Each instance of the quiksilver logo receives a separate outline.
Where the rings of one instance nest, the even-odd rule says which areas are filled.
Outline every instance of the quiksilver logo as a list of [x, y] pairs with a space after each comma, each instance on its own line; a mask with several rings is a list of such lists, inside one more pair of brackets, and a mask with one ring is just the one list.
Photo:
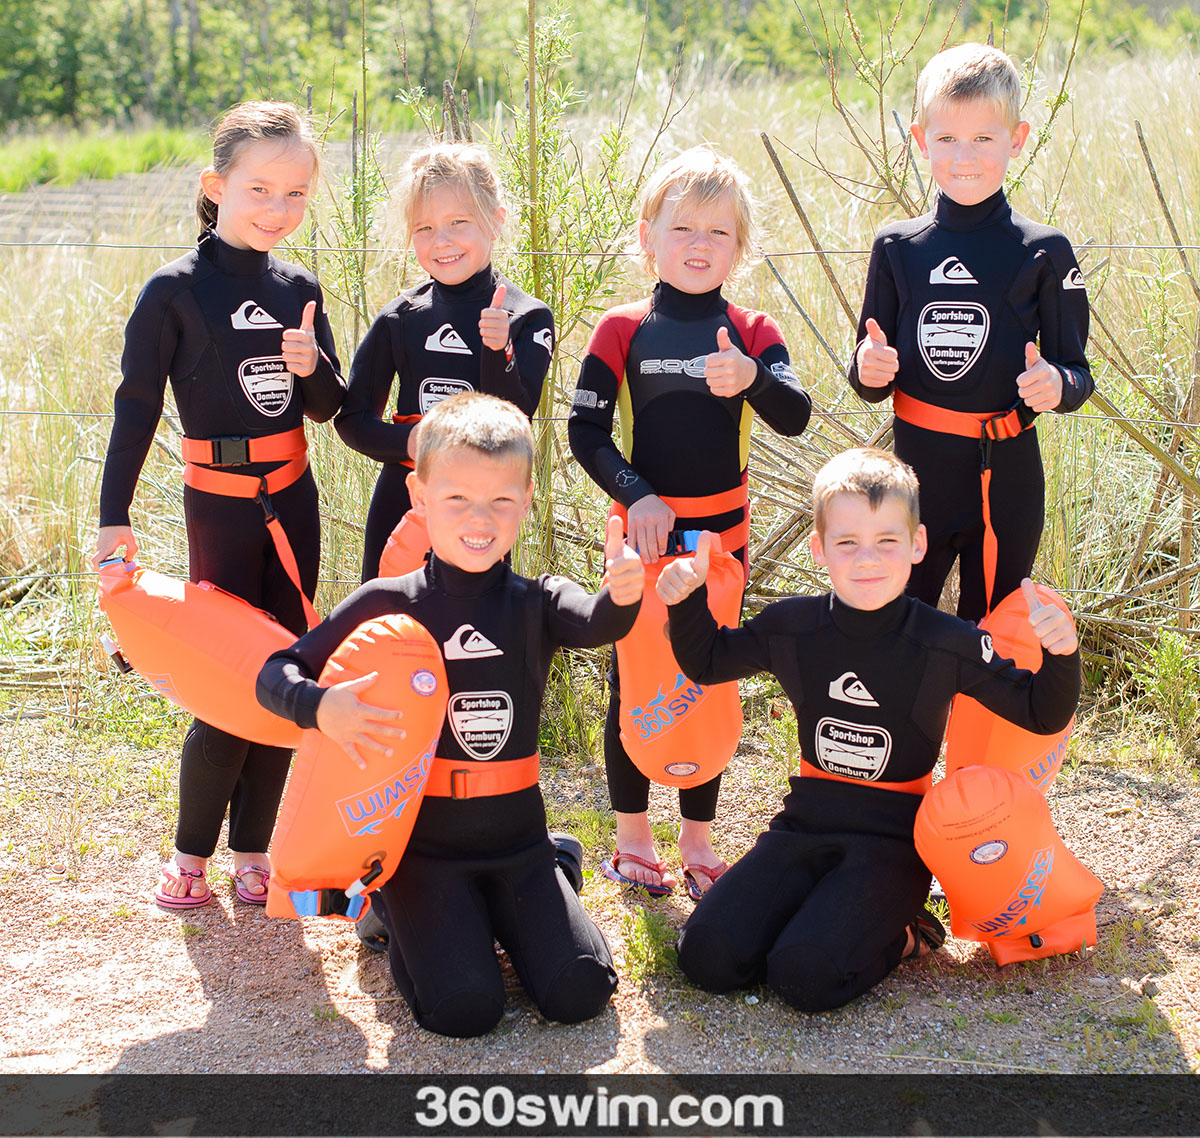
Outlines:
[[472, 354], [471, 350], [460, 335], [448, 321], [442, 325], [439, 329], [428, 336], [425, 342], [425, 349], [429, 351], [456, 354]]
[[1073, 267], [1066, 275], [1063, 280], [1062, 284], [1063, 290], [1082, 290], [1086, 288], [1085, 280], [1081, 271], [1078, 267]]
[[236, 330], [280, 329], [284, 326], [268, 313], [253, 300], [246, 300], [231, 315], [231, 326]]
[[502, 656], [502, 650], [469, 623], [460, 626], [443, 646], [445, 660], [458, 660]]
[[979, 283], [966, 266], [955, 256], [949, 256], [931, 271], [929, 278], [929, 284], [972, 285]]
[[830, 698], [859, 706], [870, 707], [879, 707], [878, 703], [866, 687], [853, 671], [848, 671], [829, 683], [828, 694]]
[[553, 336], [552, 331], [548, 328], [544, 328], [535, 332], [532, 338], [534, 342], [545, 348], [547, 352], [552, 352], [553, 348]]
[[994, 656], [994, 647], [992, 639], [988, 633], [981, 634], [981, 655], [984, 663], [990, 663]]

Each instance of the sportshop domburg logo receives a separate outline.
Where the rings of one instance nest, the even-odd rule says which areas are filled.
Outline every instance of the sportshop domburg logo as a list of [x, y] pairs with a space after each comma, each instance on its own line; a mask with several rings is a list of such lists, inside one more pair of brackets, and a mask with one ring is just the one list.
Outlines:
[[917, 334], [920, 352], [931, 373], [945, 382], [957, 380], [969, 370], [979, 358], [987, 342], [990, 325], [990, 314], [982, 304], [937, 302], [925, 305], [918, 318]]
[[338, 800], [337, 810], [348, 834], [353, 837], [378, 833], [381, 825], [389, 819], [398, 818], [416, 793], [423, 787], [437, 743], [436, 737], [425, 752], [405, 768], [393, 774], [371, 787], [354, 795]]
[[293, 388], [293, 373], [289, 371], [282, 356], [249, 358], [242, 361], [238, 369], [238, 377], [242, 390], [250, 401], [262, 414], [272, 417], [280, 415], [289, 405]]
[[1035, 852], [1022, 884], [1003, 908], [991, 916], [980, 921], [972, 922], [973, 927], [987, 939], [1005, 936], [1027, 924], [1032, 911], [1040, 907], [1042, 899], [1054, 861], [1054, 847], [1049, 847]]
[[632, 709], [629, 714], [633, 727], [644, 742], [662, 735], [674, 728], [706, 697], [709, 688], [690, 680], [681, 673], [677, 673], [674, 688], [664, 693], [661, 687], [654, 698], [643, 706]]

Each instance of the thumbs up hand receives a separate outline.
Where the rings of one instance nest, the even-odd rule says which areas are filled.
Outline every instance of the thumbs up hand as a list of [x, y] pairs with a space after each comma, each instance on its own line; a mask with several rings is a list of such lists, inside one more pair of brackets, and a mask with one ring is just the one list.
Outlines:
[[670, 563], [660, 574], [656, 586], [657, 595], [667, 605], [678, 604], [705, 583], [709, 569], [711, 552], [717, 539], [716, 535], [709, 531], [702, 531], [698, 540], [696, 553], [691, 558], [679, 558]]
[[505, 349], [509, 342], [510, 331], [509, 314], [502, 306], [506, 293], [506, 285], [501, 284], [496, 287], [489, 307], [482, 310], [479, 323], [479, 330], [483, 345], [492, 350], [500, 351]]
[[1022, 592], [1029, 609], [1029, 621], [1039, 638], [1044, 650], [1052, 654], [1069, 655], [1078, 649], [1078, 638], [1071, 616], [1055, 605], [1043, 604], [1030, 578], [1024, 578], [1021, 584]]
[[288, 329], [283, 332], [281, 354], [288, 371], [301, 378], [311, 375], [317, 366], [318, 352], [314, 328], [316, 301], [311, 299], [305, 305], [299, 329]]
[[861, 342], [856, 353], [859, 381], [865, 388], [886, 388], [895, 378], [899, 369], [899, 361], [896, 349], [888, 345], [887, 337], [876, 320], [872, 317], [866, 320], [866, 337]]
[[618, 517], [613, 516], [608, 519], [605, 544], [605, 557], [606, 583], [613, 603], [620, 606], [634, 605], [641, 600], [645, 576], [642, 559], [624, 540], [622, 523]]
[[757, 377], [758, 369], [756, 362], [738, 349], [731, 341], [728, 328], [722, 325], [717, 329], [717, 351], [707, 356], [705, 360], [705, 378], [710, 391], [718, 397], [731, 397], [737, 395], [749, 387]]
[[1017, 378], [1018, 395], [1028, 407], [1037, 412], [1052, 411], [1062, 401], [1063, 379], [1060, 371], [1041, 357], [1039, 350], [1033, 342], [1028, 342], [1025, 347], [1025, 359], [1026, 369]]

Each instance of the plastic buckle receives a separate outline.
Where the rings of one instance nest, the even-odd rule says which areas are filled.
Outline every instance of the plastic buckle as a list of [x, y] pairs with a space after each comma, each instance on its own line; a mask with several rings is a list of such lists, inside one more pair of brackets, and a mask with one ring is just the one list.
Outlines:
[[673, 530], [668, 533], [666, 547], [665, 556], [675, 556], [696, 552], [700, 530]]
[[265, 477], [259, 479], [260, 487], [255, 497], [255, 499], [263, 510], [265, 517], [265, 521], [269, 523], [277, 518], [267, 490], [267, 485]]
[[246, 437], [220, 437], [209, 440], [212, 447], [212, 466], [235, 466], [250, 464], [249, 443], [250, 439]]
[[469, 797], [466, 784], [469, 772], [467, 768], [454, 769], [450, 773], [450, 784], [451, 792], [450, 797], [453, 799], [464, 799]]

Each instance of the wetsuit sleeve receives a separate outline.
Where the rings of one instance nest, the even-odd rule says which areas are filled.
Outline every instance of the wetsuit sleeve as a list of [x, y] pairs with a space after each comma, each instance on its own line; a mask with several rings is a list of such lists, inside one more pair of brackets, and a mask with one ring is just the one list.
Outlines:
[[335, 421], [335, 427], [347, 446], [379, 462], [395, 463], [409, 460], [408, 440], [414, 424], [397, 424], [383, 419], [394, 379], [399, 373], [403, 383], [404, 361], [396, 359], [394, 346], [400, 337], [393, 335], [394, 326], [403, 319], [402, 313], [389, 308], [379, 315], [368, 330], [353, 359], [345, 401]]
[[989, 639], [981, 651], [982, 638], [977, 632], [970, 638], [974, 650], [960, 656], [958, 690], [976, 700], [989, 710], [1022, 728], [1038, 734], [1052, 734], [1064, 729], [1077, 708], [1081, 687], [1081, 668], [1079, 651], [1067, 656], [1044, 653], [1040, 669], [1035, 673], [1019, 668], [1010, 660], [999, 657], [990, 658], [991, 644]]
[[708, 606], [706, 586], [702, 585], [680, 603], [668, 607], [669, 633], [672, 649], [681, 668], [690, 679], [703, 684], [710, 684], [742, 679], [771, 668], [767, 631], [772, 605], [742, 627], [734, 628], [719, 627]]
[[314, 323], [314, 332], [318, 349], [317, 364], [312, 374], [298, 380], [303, 394], [305, 415], [316, 422], [325, 422], [334, 416], [342, 405], [346, 395], [346, 384], [340, 373], [340, 364], [337, 356], [333, 335], [320, 286], [316, 287], [317, 308]]
[[564, 577], [553, 575], [540, 579], [544, 590], [547, 625], [552, 642], [565, 647], [592, 648], [621, 639], [632, 629], [641, 603], [625, 606], [615, 605], [606, 586], [595, 594], [588, 593], [577, 584]]
[[100, 500], [100, 526], [130, 525], [129, 508], [137, 481], [153, 440], [163, 407], [165, 388], [181, 329], [177, 313], [166, 290], [152, 281], [140, 294], [125, 329], [125, 343], [121, 361], [122, 378], [114, 397], [114, 420], [104, 468]]
[[1090, 312], [1082, 275], [1069, 242], [1060, 236], [1048, 245], [1039, 285], [1039, 347], [1044, 358], [1058, 368], [1063, 377], [1063, 397], [1055, 411], [1070, 412], [1085, 404], [1094, 389], [1094, 382], [1085, 353], [1089, 329]]
[[568, 440], [573, 455], [589, 476], [611, 497], [627, 507], [656, 491], [626, 460], [612, 437], [613, 419], [628, 343], [620, 334], [620, 324], [610, 312], [596, 326], [580, 371], [568, 424]]
[[504, 350], [498, 351], [481, 347], [480, 382], [479, 389], [514, 403], [528, 416], [532, 417], [538, 406], [545, 377], [549, 369], [554, 339], [553, 317], [549, 309], [540, 304], [522, 318], [510, 343], [511, 356]]
[[778, 325], [769, 315], [759, 313], [749, 351], [757, 366], [758, 376], [744, 394], [756, 413], [776, 432], [785, 436], [796, 436], [803, 432], [809, 421], [811, 413], [811, 399], [803, 389], [791, 366], [788, 352]]
[[363, 622], [385, 614], [400, 612], [404, 607], [404, 598], [385, 583], [372, 581], [355, 590], [320, 623], [288, 648], [272, 654], [266, 661], [257, 678], [256, 695], [260, 705], [303, 728], [315, 728], [317, 707], [325, 689], [316, 680], [329, 658], [347, 637]]
[[866, 321], [873, 316], [892, 345], [895, 341], [899, 304], [898, 292], [887, 252], [887, 244], [881, 235], [876, 237], [869, 260], [863, 303], [858, 326], [857, 335], [848, 370], [848, 380], [854, 391], [866, 402], [881, 403], [890, 397], [895, 383], [882, 388], [864, 387], [859, 380], [857, 365], [857, 349], [866, 338]]

